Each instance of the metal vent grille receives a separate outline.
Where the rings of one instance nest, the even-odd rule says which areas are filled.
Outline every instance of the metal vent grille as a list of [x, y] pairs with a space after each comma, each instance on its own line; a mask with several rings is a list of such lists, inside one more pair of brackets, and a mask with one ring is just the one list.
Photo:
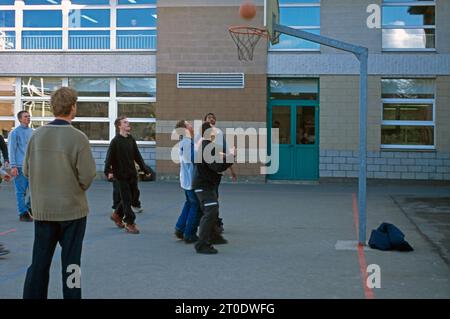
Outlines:
[[210, 88], [229, 89], [244, 88], [244, 73], [177, 73], [177, 88]]

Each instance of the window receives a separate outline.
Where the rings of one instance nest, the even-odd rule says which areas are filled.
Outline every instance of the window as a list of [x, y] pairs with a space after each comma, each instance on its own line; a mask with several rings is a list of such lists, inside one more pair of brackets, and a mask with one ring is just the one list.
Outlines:
[[7, 138], [8, 134], [14, 127], [14, 122], [15, 88], [15, 78], [4, 78], [0, 77], [0, 134]]
[[119, 0], [119, 5], [130, 5], [134, 4], [138, 5], [143, 4], [152, 4], [156, 5], [156, 1], [158, 0]]
[[15, 14], [14, 10], [0, 10], [0, 28], [14, 28], [15, 24]]
[[434, 116], [435, 94], [435, 81], [432, 79], [382, 79], [382, 99], [383, 103], [382, 110], [381, 143], [381, 148], [403, 148], [434, 149], [434, 141], [435, 121]]
[[62, 11], [58, 10], [23, 10], [23, 17], [22, 48], [26, 49], [34, 50], [39, 49], [48, 49], [52, 50], [57, 49], [62, 49]]
[[[111, 7], [110, 0], [73, 0], [67, 3], [60, 0], [25, 0], [23, 7], [19, 2], [0, 0], [0, 51], [9, 49], [42, 50], [108, 50], [112, 49], [127, 50], [155, 50], [157, 46], [157, 15], [156, 0], [142, 0], [118, 1], [116, 6]], [[17, 15], [24, 17], [15, 22]], [[23, 31], [16, 33], [16, 29]]]
[[436, 45], [435, 40], [435, 30], [436, 26], [435, 19], [435, 14], [436, 6], [435, 1], [430, 0], [426, 1], [404, 0], [384, 0], [382, 12], [382, 46], [384, 50], [435, 50]]
[[139, 9], [127, 8], [117, 9], [117, 49], [156, 49], [156, 35], [157, 17], [156, 8], [141, 8]]
[[[30, 77], [14, 78], [0, 77], [0, 134], [6, 137], [17, 123], [15, 116], [20, 110], [27, 110], [31, 115], [31, 128], [37, 128], [46, 124], [54, 119], [50, 104], [51, 94], [62, 86], [69, 86], [78, 91], [77, 116], [71, 124], [85, 133], [92, 143], [107, 144], [116, 134], [114, 123], [117, 116], [127, 116], [131, 124], [133, 135], [139, 144], [146, 144], [151, 145], [155, 143], [155, 128], [156, 78], [105, 78], [83, 77], [64, 78], [52, 77]], [[16, 89], [17, 82], [19, 87]]]
[[110, 49], [110, 9], [77, 9], [75, 10], [70, 10], [69, 15], [69, 49]]
[[38, 77], [26, 77], [21, 79], [22, 84], [21, 93], [22, 91], [21, 101], [22, 109], [28, 111], [31, 116], [31, 127], [36, 128], [41, 126], [53, 119], [53, 113], [51, 112], [50, 101], [50, 95], [60, 87], [62, 86], [62, 78]]
[[117, 110], [118, 116], [128, 116], [132, 129], [132, 133], [136, 140], [150, 142], [154, 142], [156, 135], [155, 131], [156, 127], [155, 115], [156, 79], [154, 78], [118, 78], [116, 83], [117, 93], [116, 91], [117, 101]]
[[[280, 8], [280, 24], [288, 26], [297, 29], [310, 32], [319, 35], [320, 33], [320, 0], [279, 0]], [[321, 49], [319, 44], [283, 34], [280, 34], [279, 43], [275, 45], [271, 45], [271, 50], [276, 50], [280, 51], [285, 50], [294, 50], [317, 51]]]
[[57, 5], [61, 4], [61, 0], [24, 0], [25, 4], [28, 5]]
[[318, 100], [319, 86], [318, 80], [314, 79], [281, 79], [270, 79], [270, 99], [291, 100]]

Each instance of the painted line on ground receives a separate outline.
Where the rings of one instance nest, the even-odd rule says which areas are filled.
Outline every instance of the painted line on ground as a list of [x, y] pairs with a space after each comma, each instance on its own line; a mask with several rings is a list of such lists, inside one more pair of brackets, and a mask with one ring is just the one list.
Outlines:
[[[365, 256], [364, 251], [364, 247], [358, 243], [357, 245], [359, 265], [360, 267], [360, 273], [366, 299], [374, 299], [375, 297], [372, 289], [367, 286], [367, 265]], [[356, 230], [356, 236], [358, 236], [359, 230], [359, 214], [357, 202], [357, 197], [356, 193], [352, 193], [353, 200], [353, 204], [354, 222]]]

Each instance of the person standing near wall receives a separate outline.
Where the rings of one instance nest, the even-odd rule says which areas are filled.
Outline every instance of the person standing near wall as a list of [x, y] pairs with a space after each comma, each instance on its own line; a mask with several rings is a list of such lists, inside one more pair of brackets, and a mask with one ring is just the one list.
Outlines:
[[127, 118], [122, 116], [116, 119], [114, 123], [119, 132], [112, 140], [107, 152], [104, 172], [109, 180], [115, 179], [119, 187], [121, 201], [117, 209], [110, 217], [113, 222], [120, 228], [124, 228], [128, 233], [137, 234], [140, 232], [135, 223], [136, 217], [131, 207], [133, 198], [135, 198], [138, 191], [138, 180], [135, 162], [139, 165], [140, 169], [144, 171], [147, 176], [151, 176], [151, 172], [145, 163], [140, 153], [135, 140], [131, 135], [131, 127]]
[[[195, 245], [196, 253], [207, 254], [216, 254], [218, 251], [211, 245], [216, 244], [224, 244], [228, 242], [220, 235], [213, 236], [215, 225], [216, 227], [219, 211], [219, 205], [217, 191], [217, 187], [220, 180], [220, 173], [224, 171], [233, 165], [236, 154], [236, 150], [234, 148], [232, 154], [225, 154], [220, 152], [220, 148], [216, 147], [213, 141], [214, 130], [209, 122], [204, 122], [202, 126], [202, 136], [203, 136], [201, 148], [199, 151], [201, 155], [201, 161], [195, 165], [195, 169], [193, 187], [199, 201], [201, 209], [203, 214], [200, 222], [199, 239]], [[219, 162], [215, 159], [219, 156], [223, 158]]]
[[187, 243], [195, 243], [198, 239], [196, 232], [198, 227], [199, 219], [198, 213], [199, 209], [199, 203], [192, 186], [194, 175], [194, 164], [195, 154], [193, 136], [194, 138], [194, 130], [192, 124], [184, 120], [182, 120], [177, 123], [175, 128], [182, 138], [179, 145], [180, 175], [180, 186], [184, 191], [186, 199], [180, 215], [175, 227], [175, 236], [180, 239], [182, 239]]
[[17, 115], [20, 125], [10, 132], [8, 139], [8, 146], [11, 174], [14, 179], [18, 212], [20, 221], [28, 222], [32, 222], [30, 198], [27, 194], [29, 185], [28, 180], [23, 173], [23, 162], [28, 143], [33, 133], [33, 129], [29, 127], [31, 120], [30, 113], [26, 111], [20, 111]]
[[[37, 129], [31, 138], [29, 142], [24, 161], [24, 174], [29, 178], [32, 201], [33, 215], [35, 222], [35, 232], [32, 261], [26, 276], [23, 295], [24, 299], [46, 299], [49, 281], [49, 272], [55, 248], [59, 242], [61, 249], [61, 254], [63, 293], [64, 299], [81, 299], [81, 253], [89, 209], [86, 193], [96, 175], [96, 167], [87, 136], [82, 132], [72, 126], [71, 121], [75, 118], [77, 109], [76, 103], [77, 95], [76, 91], [67, 87], [62, 87], [54, 92], [51, 97], [51, 108], [56, 120]], [[74, 283], [70, 280], [69, 276], [75, 278]]]

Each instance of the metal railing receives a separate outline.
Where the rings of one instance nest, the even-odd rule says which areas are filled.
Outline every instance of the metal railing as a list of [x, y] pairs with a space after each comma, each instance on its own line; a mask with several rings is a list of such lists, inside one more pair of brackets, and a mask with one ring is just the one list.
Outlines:
[[157, 35], [117, 35], [117, 49], [156, 49], [157, 43]]
[[[111, 39], [110, 35], [70, 35], [68, 39], [68, 50], [104, 50], [111, 49]], [[63, 50], [63, 39], [62, 35], [22, 35], [22, 42], [21, 49], [26, 50]], [[125, 50], [153, 50], [157, 48], [157, 35], [117, 35], [116, 40], [116, 49]], [[13, 50], [17, 49], [16, 42], [16, 38], [13, 36], [0, 36], [0, 50]]]
[[68, 48], [76, 50], [85, 50], [106, 49], [110, 49], [110, 35], [69, 35], [69, 44]]
[[58, 50], [62, 49], [62, 36], [58, 35], [47, 35], [43, 36], [39, 35], [32, 36], [28, 35], [22, 35], [22, 49], [31, 50], [38, 50], [42, 49], [49, 50]]

